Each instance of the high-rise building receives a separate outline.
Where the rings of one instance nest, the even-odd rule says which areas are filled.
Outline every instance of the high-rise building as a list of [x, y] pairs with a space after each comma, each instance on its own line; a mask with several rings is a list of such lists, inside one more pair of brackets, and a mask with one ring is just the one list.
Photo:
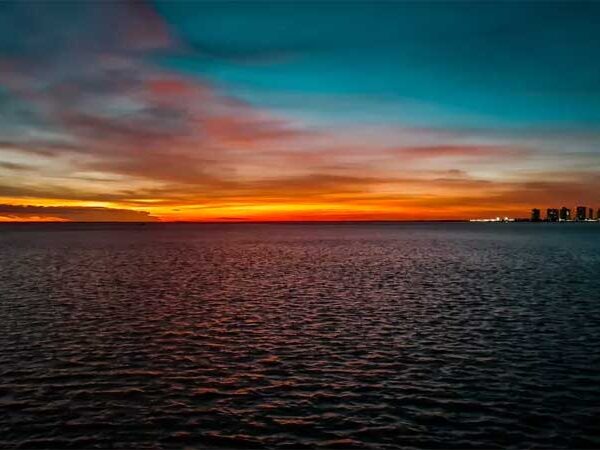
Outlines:
[[561, 221], [567, 221], [571, 219], [571, 211], [569, 208], [563, 207], [560, 210], [560, 214], [559, 216]]
[[576, 220], [580, 221], [584, 221], [586, 220], [587, 208], [588, 207], [582, 206], [578, 206], [576, 209]]
[[594, 213], [593, 208], [589, 208], [588, 213], [588, 218], [591, 220], [595, 219], [594, 218]]
[[546, 220], [549, 222], [557, 222], [559, 218], [559, 210], [555, 208], [548, 208], [547, 211], [546, 216]]
[[597, 211], [597, 220], [599, 220], [600, 222], [600, 207]]
[[531, 212], [531, 221], [533, 222], [537, 222], [541, 221], [541, 213], [540, 209], [534, 208]]

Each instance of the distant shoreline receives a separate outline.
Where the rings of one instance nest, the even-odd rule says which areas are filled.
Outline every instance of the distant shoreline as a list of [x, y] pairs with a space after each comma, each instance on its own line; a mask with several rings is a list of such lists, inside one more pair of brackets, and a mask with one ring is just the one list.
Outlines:
[[468, 219], [448, 219], [444, 220], [309, 220], [304, 221], [300, 220], [295, 221], [291, 220], [281, 221], [210, 221], [153, 221], [143, 222], [121, 221], [12, 221], [0, 222], [0, 226], [12, 226], [16, 225], [20, 226], [41, 225], [55, 226], [84, 225], [135, 225], [139, 226], [146, 225], [205, 225], [242, 224], [256, 225], [263, 224], [274, 224], [283, 225], [288, 224], [292, 225], [296, 224], [309, 225], [344, 224], [417, 224], [440, 223], [461, 223], [484, 224], [505, 224], [509, 223], [516, 224], [579, 224], [600, 223], [600, 220], [582, 221], [555, 222], [543, 221], [535, 222], [528, 220], [516, 220], [508, 222], [500, 221], [475, 221]]

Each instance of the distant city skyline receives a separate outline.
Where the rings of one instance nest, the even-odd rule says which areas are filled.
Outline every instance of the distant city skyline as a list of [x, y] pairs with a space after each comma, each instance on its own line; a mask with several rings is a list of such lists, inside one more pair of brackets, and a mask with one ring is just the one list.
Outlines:
[[585, 206], [577, 206], [575, 209], [575, 214], [573, 217], [571, 208], [564, 206], [559, 209], [557, 208], [547, 208], [546, 211], [545, 218], [542, 220], [542, 211], [538, 208], [532, 208], [530, 218], [531, 222], [536, 222], [544, 220], [549, 222], [568, 221], [600, 220], [600, 207], [597, 211], [593, 208]]

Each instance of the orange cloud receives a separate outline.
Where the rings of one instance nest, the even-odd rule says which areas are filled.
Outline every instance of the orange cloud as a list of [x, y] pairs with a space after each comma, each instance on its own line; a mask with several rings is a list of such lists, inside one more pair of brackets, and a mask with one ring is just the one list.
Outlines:
[[408, 159], [454, 158], [487, 159], [492, 158], [503, 158], [522, 157], [528, 155], [531, 151], [521, 148], [510, 147], [495, 145], [437, 145], [433, 146], [424, 146], [402, 147], [389, 150], [391, 154]]
[[15, 205], [0, 204], [0, 221], [67, 221], [90, 222], [147, 222], [156, 221], [157, 219], [146, 212], [123, 209], [94, 207], [51, 206]]

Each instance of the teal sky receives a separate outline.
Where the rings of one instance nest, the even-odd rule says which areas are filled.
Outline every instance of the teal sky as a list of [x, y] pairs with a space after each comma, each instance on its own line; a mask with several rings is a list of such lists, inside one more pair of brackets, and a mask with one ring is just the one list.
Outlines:
[[310, 108], [303, 105], [302, 96], [333, 103], [340, 96], [353, 103], [353, 108], [331, 106], [331, 121], [380, 120], [422, 126], [503, 126], [552, 125], [597, 127], [600, 122], [600, 40], [597, 28], [600, 6], [596, 3], [522, 2], [376, 2], [369, 3], [313, 2], [229, 2], [208, 3], [166, 2], [158, 4], [158, 9], [181, 42], [194, 56], [166, 56], [160, 61], [172, 69], [208, 78], [254, 103], [326, 120], [321, 107]]

